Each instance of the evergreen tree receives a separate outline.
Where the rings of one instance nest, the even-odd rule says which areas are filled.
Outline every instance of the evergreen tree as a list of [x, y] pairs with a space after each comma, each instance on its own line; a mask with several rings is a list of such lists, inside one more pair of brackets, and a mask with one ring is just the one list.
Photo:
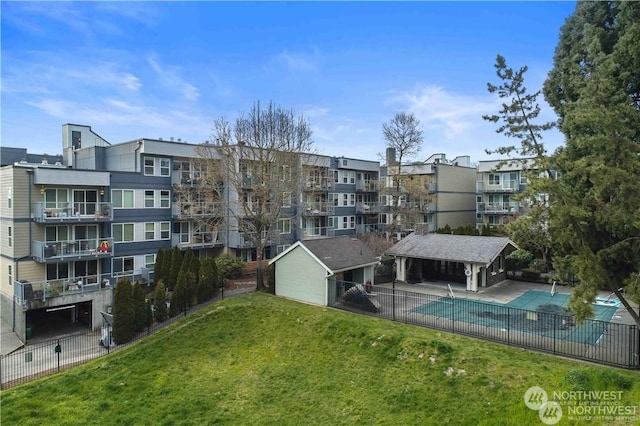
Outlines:
[[[574, 290], [570, 305], [578, 320], [592, 316], [592, 303], [599, 288], [606, 288], [616, 294], [636, 323], [640, 326], [640, 315], [625, 297], [640, 302], [637, 286], [632, 285], [640, 267], [640, 140], [640, 2], [578, 2], [574, 13], [563, 26], [554, 58], [554, 65], [544, 86], [546, 99], [559, 115], [560, 129], [566, 137], [566, 145], [556, 152], [552, 159], [560, 174], [550, 187], [551, 216], [549, 230], [557, 247], [553, 264], [563, 273], [577, 275], [579, 284]], [[619, 290], [626, 284], [626, 296]]]
[[142, 287], [139, 282], [136, 282], [133, 287], [133, 303], [134, 307], [135, 329], [137, 331], [142, 331], [147, 324], [147, 308], [145, 298], [145, 293]]
[[169, 313], [170, 317], [174, 317], [179, 314], [182, 310], [186, 309], [186, 296], [187, 290], [186, 273], [182, 271], [179, 274], [176, 285], [172, 293], [170, 306]]
[[133, 288], [130, 281], [126, 278], [119, 280], [115, 288], [114, 295], [114, 304], [113, 325], [112, 336], [115, 343], [120, 344], [126, 343], [133, 338], [135, 331], [135, 313], [133, 299]]
[[157, 282], [162, 281], [166, 281], [166, 277], [164, 275], [164, 263], [166, 262], [165, 257], [165, 249], [159, 248], [156, 255], [156, 259], [154, 267], [154, 281]]
[[155, 320], [158, 322], [162, 322], [166, 320], [168, 315], [166, 302], [167, 296], [166, 289], [163, 282], [159, 281], [156, 285], [154, 293], [154, 308]]
[[215, 259], [208, 257], [203, 259], [200, 265], [200, 270], [198, 284], [198, 299], [199, 303], [202, 303], [213, 298], [218, 288], [218, 274]]
[[171, 260], [169, 270], [167, 276], [167, 290], [172, 291], [176, 284], [178, 276], [182, 266], [182, 253], [179, 249], [178, 246], [174, 246], [171, 255]]

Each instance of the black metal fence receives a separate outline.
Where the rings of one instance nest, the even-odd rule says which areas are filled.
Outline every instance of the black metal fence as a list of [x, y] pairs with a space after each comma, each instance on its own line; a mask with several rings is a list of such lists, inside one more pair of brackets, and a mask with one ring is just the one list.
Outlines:
[[568, 357], [629, 369], [640, 369], [640, 331], [637, 326], [590, 319], [580, 324], [575, 322], [570, 312], [562, 309], [552, 309], [557, 305], [549, 305], [534, 311], [511, 307], [500, 304], [455, 297], [411, 292], [375, 286], [370, 287], [343, 282], [337, 282], [335, 307], [342, 309], [424, 327], [432, 328]]
[[212, 300], [190, 308], [171, 318], [160, 323], [156, 323], [142, 331], [137, 333], [132, 340], [124, 344], [109, 345], [110, 335], [103, 336], [103, 330], [72, 334], [49, 340], [27, 345], [9, 354], [0, 357], [0, 389], [5, 389], [64, 370], [121, 349], [149, 335], [202, 308], [222, 299], [255, 291], [255, 287], [230, 291], [225, 291]]

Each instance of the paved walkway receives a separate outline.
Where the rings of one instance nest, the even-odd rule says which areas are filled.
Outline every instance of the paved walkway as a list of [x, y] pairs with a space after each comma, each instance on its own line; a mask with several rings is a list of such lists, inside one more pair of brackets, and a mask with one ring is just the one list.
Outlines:
[[12, 330], [12, 326], [8, 323], [3, 320], [1, 322], [0, 345], [0, 354], [4, 356], [24, 346], [24, 344], [17, 336]]

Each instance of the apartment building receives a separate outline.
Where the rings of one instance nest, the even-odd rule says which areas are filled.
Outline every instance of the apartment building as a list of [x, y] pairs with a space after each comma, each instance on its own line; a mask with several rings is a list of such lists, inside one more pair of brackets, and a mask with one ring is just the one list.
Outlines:
[[[200, 257], [229, 253], [247, 261], [256, 260], [256, 248], [241, 230], [238, 220], [239, 197], [251, 197], [251, 186], [238, 191], [215, 167], [223, 165], [228, 173], [238, 176], [247, 171], [240, 162], [223, 156], [212, 146], [213, 158], [203, 162], [197, 145], [177, 140], [143, 139], [111, 144], [86, 125], [64, 124], [62, 131], [62, 156], [50, 157], [29, 154], [23, 149], [2, 147], [2, 166], [0, 174], [2, 205], [0, 209], [2, 246], [0, 256], [2, 316], [24, 340], [30, 337], [33, 322], [46, 316], [67, 322], [83, 324], [95, 330], [102, 324], [101, 312], [110, 312], [115, 283], [122, 277], [148, 284], [153, 283], [153, 270], [157, 249], [177, 246], [183, 250], [190, 248]], [[379, 162], [314, 155], [302, 155], [299, 168], [304, 172], [303, 183], [284, 199], [280, 219], [266, 239], [263, 258], [272, 258], [298, 240], [375, 231], [377, 223]]]
[[476, 228], [481, 230], [483, 226], [491, 227], [505, 225], [527, 211], [526, 203], [516, 200], [515, 196], [526, 188], [527, 182], [525, 172], [533, 163], [531, 159], [514, 159], [512, 160], [501, 160], [479, 161], [477, 168], [476, 195]]
[[412, 232], [417, 231], [431, 233], [448, 224], [452, 228], [473, 224], [475, 211], [474, 197], [475, 193], [474, 181], [476, 177], [476, 168], [471, 165], [469, 156], [460, 156], [448, 161], [445, 154], [434, 154], [422, 162], [414, 162], [398, 165], [395, 150], [388, 147], [386, 154], [386, 166], [382, 168], [384, 186], [381, 191], [382, 214], [380, 218], [381, 228], [396, 239], [400, 239]]

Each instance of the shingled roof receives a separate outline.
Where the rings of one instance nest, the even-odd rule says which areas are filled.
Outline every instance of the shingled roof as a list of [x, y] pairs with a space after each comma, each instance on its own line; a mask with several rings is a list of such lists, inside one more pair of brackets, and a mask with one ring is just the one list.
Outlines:
[[420, 234], [412, 233], [386, 251], [386, 255], [461, 262], [489, 264], [501, 253], [504, 248], [510, 245], [517, 249], [516, 245], [507, 237], [476, 236], [443, 234]]
[[377, 263], [379, 260], [371, 250], [361, 241], [356, 238], [348, 237], [337, 237], [333, 238], [327, 238], [299, 241], [275, 258], [269, 262], [272, 263], [293, 249], [298, 246], [302, 246], [315, 257], [330, 271], [335, 272], [351, 269], [362, 266]]

